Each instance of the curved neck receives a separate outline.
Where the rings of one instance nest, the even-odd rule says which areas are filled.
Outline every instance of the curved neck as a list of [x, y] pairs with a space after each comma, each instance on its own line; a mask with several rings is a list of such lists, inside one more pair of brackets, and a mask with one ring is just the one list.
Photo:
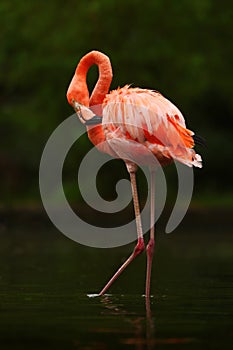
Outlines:
[[[90, 106], [101, 105], [105, 96], [108, 92], [112, 79], [112, 70], [110, 61], [108, 57], [102, 53], [97, 51], [91, 51], [82, 58], [79, 63], [76, 69], [75, 74], [71, 82], [67, 92], [67, 96], [69, 103], [73, 99], [78, 102], [86, 106]], [[87, 73], [89, 69], [93, 65], [97, 65], [99, 70], [99, 77], [98, 79], [90, 98], [86, 80]]]

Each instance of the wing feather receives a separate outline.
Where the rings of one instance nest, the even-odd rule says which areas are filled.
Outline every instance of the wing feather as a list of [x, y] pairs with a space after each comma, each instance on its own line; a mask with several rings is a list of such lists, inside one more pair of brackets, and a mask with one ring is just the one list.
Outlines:
[[[158, 92], [146, 89], [132, 88], [127, 86], [114, 90], [106, 96], [103, 105], [103, 128], [106, 135], [111, 131], [111, 141], [113, 136], [112, 132], [115, 130], [120, 130], [121, 138], [133, 140], [142, 144], [144, 143], [153, 150], [154, 154], [160, 152], [161, 157], [161, 149], [163, 148], [165, 157], [175, 158], [185, 163], [200, 166], [200, 159], [195, 158], [196, 152], [192, 149], [194, 145], [192, 136], [194, 133], [186, 128], [184, 117], [176, 106]], [[116, 144], [112, 141], [112, 145]]]

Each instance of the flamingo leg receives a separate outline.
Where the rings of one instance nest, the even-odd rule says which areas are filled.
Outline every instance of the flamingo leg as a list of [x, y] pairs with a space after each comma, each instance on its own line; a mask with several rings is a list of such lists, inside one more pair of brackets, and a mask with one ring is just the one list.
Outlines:
[[150, 183], [151, 181], [150, 194], [150, 198], [151, 202], [150, 207], [150, 239], [148, 243], [146, 248], [147, 256], [147, 264], [146, 283], [146, 287], [145, 294], [146, 298], [150, 298], [150, 292], [151, 278], [152, 262], [154, 253], [155, 237], [155, 200], [154, 196], [155, 190], [155, 170], [151, 168], [151, 178]]
[[137, 167], [134, 163], [128, 162], [126, 162], [127, 169], [130, 175], [131, 184], [135, 215], [136, 220], [137, 234], [138, 239], [137, 240], [137, 244], [132, 253], [128, 258], [120, 267], [100, 292], [99, 294], [100, 296], [105, 294], [105, 293], [113, 283], [125, 269], [139, 254], [143, 252], [145, 248], [143, 236], [141, 220], [139, 203], [138, 196], [136, 180], [136, 175]]

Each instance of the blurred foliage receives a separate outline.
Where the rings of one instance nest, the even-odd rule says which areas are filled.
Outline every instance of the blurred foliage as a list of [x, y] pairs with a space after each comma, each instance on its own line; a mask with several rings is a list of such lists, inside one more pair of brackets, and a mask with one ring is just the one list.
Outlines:
[[[42, 150], [49, 136], [58, 125], [73, 112], [66, 101], [66, 91], [78, 60], [90, 50], [96, 49], [104, 52], [111, 57], [114, 73], [112, 88], [129, 83], [143, 87], [153, 88], [160, 91], [180, 108], [186, 118], [188, 127], [207, 139], [208, 148], [198, 149], [204, 160], [204, 168], [195, 172], [197, 191], [217, 196], [221, 192], [230, 193], [232, 189], [233, 168], [230, 166], [233, 154], [231, 142], [233, 114], [233, 101], [231, 96], [233, 51], [232, 42], [232, 4], [226, 0], [220, 2], [212, 0], [180, 1], [159, 0], [142, 2], [138, 0], [97, 0], [83, 1], [71, 0], [66, 2], [59, 0], [43, 1], [35, 0], [15, 1], [2, 0], [0, 4], [1, 32], [0, 71], [0, 99], [1, 103], [0, 126], [0, 140], [1, 202], [5, 201], [8, 206], [15, 200], [38, 199], [38, 169]], [[72, 171], [79, 149], [77, 149], [67, 163], [67, 174]], [[92, 89], [97, 77], [97, 71], [93, 69], [88, 76], [88, 81]], [[82, 148], [90, 147], [89, 140], [82, 139]], [[118, 163], [112, 165], [113, 174], [117, 171]], [[67, 184], [72, 179], [67, 175]]]

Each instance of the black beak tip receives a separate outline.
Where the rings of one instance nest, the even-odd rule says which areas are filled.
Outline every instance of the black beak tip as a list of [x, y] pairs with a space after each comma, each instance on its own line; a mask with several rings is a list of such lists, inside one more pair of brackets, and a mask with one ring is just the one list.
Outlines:
[[98, 125], [102, 123], [102, 117], [95, 115], [93, 117], [85, 122], [85, 125]]

